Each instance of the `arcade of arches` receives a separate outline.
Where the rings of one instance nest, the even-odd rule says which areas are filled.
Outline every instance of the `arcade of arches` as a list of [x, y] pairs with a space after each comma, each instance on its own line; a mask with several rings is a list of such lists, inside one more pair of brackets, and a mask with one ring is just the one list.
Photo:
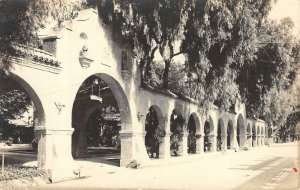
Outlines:
[[[57, 38], [57, 47], [64, 48], [57, 51], [55, 56], [41, 50], [30, 48], [30, 55], [23, 46], [19, 48], [20, 56], [10, 57], [13, 66], [8, 75], [16, 79], [33, 100], [37, 113], [37, 120], [34, 133], [39, 137], [38, 148], [38, 162], [40, 167], [50, 172], [53, 181], [74, 175], [73, 170], [77, 167], [74, 159], [81, 158], [93, 154], [92, 149], [104, 147], [112, 152], [121, 167], [127, 167], [133, 161], [146, 165], [151, 163], [151, 159], [171, 159], [176, 156], [181, 157], [219, 151], [243, 149], [264, 146], [272, 141], [272, 129], [263, 121], [258, 119], [246, 118], [246, 109], [244, 104], [236, 104], [233, 112], [221, 112], [216, 108], [208, 110], [204, 113], [199, 113], [197, 103], [181, 99], [175, 95], [168, 95], [140, 87], [139, 68], [135, 58], [123, 60], [122, 52], [124, 49], [114, 42], [106, 28], [99, 21], [94, 9], [90, 9], [79, 12], [78, 19], [71, 23], [73, 29], [70, 37], [75, 42], [71, 44], [69, 38]], [[86, 36], [85, 47], [89, 47], [87, 52], [81, 54], [83, 43], [80, 37], [83, 32]], [[68, 31], [62, 31], [62, 37]], [[68, 50], [67, 57], [64, 50]], [[77, 22], [81, 19], [86, 22]]]

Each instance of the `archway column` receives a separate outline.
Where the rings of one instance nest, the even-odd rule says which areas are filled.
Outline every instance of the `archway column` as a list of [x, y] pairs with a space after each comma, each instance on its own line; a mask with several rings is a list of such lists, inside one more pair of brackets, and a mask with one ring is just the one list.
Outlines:
[[[232, 149], [236, 151], [240, 150], [240, 148], [237, 138], [237, 134], [235, 133], [231, 134], [234, 135], [229, 137], [233, 137], [233, 138], [229, 140], [233, 143], [230, 143], [230, 149]], [[241, 141], [240, 142], [241, 144]]]
[[271, 146], [269, 145], [273, 144], [273, 135], [270, 135], [267, 140], [267, 145]]
[[222, 134], [221, 137], [222, 147], [221, 145], [222, 149], [222, 150], [226, 150], [227, 148], [227, 135], [226, 134]]
[[119, 133], [120, 137], [121, 145], [120, 165], [122, 167], [127, 167], [130, 162], [132, 158], [133, 152], [133, 136], [134, 138], [133, 133], [132, 131], [121, 130]]
[[204, 134], [198, 133], [194, 134], [199, 137], [196, 138], [196, 154], [202, 154], [204, 151], [204, 146], [203, 148], [204, 142]]
[[257, 146], [260, 147], [261, 145], [261, 136], [259, 134], [257, 137]]
[[170, 123], [168, 117], [164, 117], [162, 118], [158, 118], [160, 119], [158, 120], [163, 122], [158, 126], [162, 129], [165, 129], [165, 135], [162, 139], [162, 142], [159, 147], [159, 158], [165, 158], [163, 159], [170, 158], [170, 138], [172, 133], [170, 131]]
[[267, 145], [269, 145], [269, 147], [272, 143], [273, 145], [273, 139], [272, 128], [270, 128], [266, 131], [268, 131], [267, 136]]
[[230, 149], [234, 149], [236, 145], [237, 141], [236, 143], [236, 134], [230, 134]]
[[248, 148], [252, 148], [252, 142], [253, 138], [252, 140], [252, 135], [248, 135], [250, 136], [247, 136], [248, 146]]
[[78, 139], [77, 146], [76, 146], [74, 151], [76, 152], [73, 153], [76, 158], [80, 158], [87, 154], [87, 135], [88, 135], [86, 130], [80, 130], [78, 135]]
[[216, 152], [217, 151], [217, 147], [216, 144], [217, 140], [216, 137], [217, 139], [216, 135], [212, 134], [210, 136], [209, 134], [209, 139], [211, 143], [210, 151], [212, 152]]
[[248, 145], [247, 142], [247, 136], [248, 135], [244, 134], [239, 136], [240, 138], [240, 148], [242, 148]]
[[39, 126], [35, 128], [35, 134], [39, 137], [38, 148], [38, 167], [46, 171], [49, 177], [53, 182], [63, 180], [69, 178], [76, 177], [73, 171], [77, 168], [74, 163], [71, 153], [71, 141], [73, 130], [71, 127], [66, 129], [62, 128], [47, 128], [43, 126]]
[[182, 136], [182, 138], [180, 142], [179, 149], [179, 154], [182, 156], [187, 156], [188, 154], [188, 137], [189, 133], [185, 131]]
[[259, 137], [255, 136], [255, 140], [252, 136], [253, 146], [251, 147], [257, 147], [257, 138]]

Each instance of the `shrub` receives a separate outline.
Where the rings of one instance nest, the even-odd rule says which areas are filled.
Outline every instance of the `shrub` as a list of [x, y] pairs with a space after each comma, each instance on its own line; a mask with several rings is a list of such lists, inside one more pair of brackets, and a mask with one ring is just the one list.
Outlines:
[[0, 183], [4, 181], [12, 180], [17, 179], [24, 179], [32, 182], [34, 177], [40, 177], [45, 178], [46, 176], [45, 172], [41, 170], [40, 171], [37, 167], [33, 167], [14, 165], [9, 165], [4, 168], [4, 174], [2, 175], [0, 175]]

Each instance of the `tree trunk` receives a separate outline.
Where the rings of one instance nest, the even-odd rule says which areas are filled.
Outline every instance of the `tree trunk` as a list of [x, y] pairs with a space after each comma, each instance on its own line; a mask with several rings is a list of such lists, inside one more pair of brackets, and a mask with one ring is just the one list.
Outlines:
[[163, 75], [163, 88], [167, 90], [168, 88], [168, 77], [170, 66], [170, 62], [172, 61], [168, 60], [165, 60], [165, 67]]
[[141, 60], [140, 63], [140, 72], [141, 82], [141, 86], [143, 86], [144, 82], [144, 72], [145, 60]]
[[146, 78], [147, 80], [147, 76], [149, 81], [150, 77], [150, 66], [152, 62], [153, 61], [148, 59], [146, 62], [145, 70], [144, 75], [144, 80]]

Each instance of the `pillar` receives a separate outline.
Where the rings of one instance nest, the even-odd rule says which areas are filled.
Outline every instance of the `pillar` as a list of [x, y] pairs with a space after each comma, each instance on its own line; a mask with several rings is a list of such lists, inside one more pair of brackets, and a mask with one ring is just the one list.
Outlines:
[[186, 132], [184, 132], [182, 136], [182, 138], [180, 142], [179, 150], [179, 154], [182, 156], [187, 156], [188, 154], [188, 133]]
[[222, 134], [221, 137], [222, 147], [221, 145], [222, 149], [222, 150], [226, 150], [227, 148], [227, 136], [224, 134]]
[[267, 140], [267, 145], [269, 145], [269, 147], [272, 143], [273, 145], [273, 138], [272, 134], [270, 138], [269, 136]]
[[272, 128], [270, 128], [266, 131], [268, 131], [267, 135], [268, 133], [267, 138], [267, 145], [271, 146], [269, 145], [273, 144], [273, 139]]
[[239, 136], [240, 138], [240, 148], [242, 148], [246, 146], [247, 146], [247, 136], [245, 135], [241, 135]]
[[204, 134], [198, 133], [194, 134], [196, 135], [196, 154], [202, 154], [204, 151], [203, 144], [204, 146]]
[[[233, 134], [231, 134], [231, 145], [230, 149], [234, 149], [232, 150], [238, 151], [240, 149], [237, 139], [237, 134], [235, 133]], [[242, 143], [241, 138], [240, 139], [240, 143]]]
[[252, 135], [249, 135], [247, 138], [248, 144], [248, 148], [251, 148], [252, 146]]
[[210, 151], [212, 152], [216, 152], [217, 148], [216, 143], [217, 139], [216, 141], [216, 135], [212, 134], [210, 135], [209, 136], [209, 140], [211, 143]]
[[76, 158], [80, 158], [85, 157], [83, 156], [87, 154], [87, 132], [85, 130], [81, 130], [79, 133], [79, 135], [77, 141], [77, 145], [75, 155]]
[[171, 134], [170, 129], [170, 123], [168, 119], [168, 117], [165, 117], [158, 120], [163, 121], [161, 122], [163, 123], [158, 126], [162, 129], [165, 129], [166, 135], [165, 133], [165, 137], [162, 138], [162, 142], [159, 147], [159, 158], [170, 158], [170, 138]]
[[121, 145], [120, 165], [122, 167], [127, 167], [130, 162], [131, 162], [133, 151], [133, 132], [131, 131], [122, 131], [122, 129], [119, 133], [120, 137]]
[[236, 137], [235, 134], [230, 134], [230, 149], [234, 149], [235, 145], [235, 141]]
[[257, 147], [258, 145], [257, 141], [258, 143], [258, 136], [255, 136], [254, 145], [254, 147]]
[[257, 137], [257, 146], [260, 147], [261, 145], [261, 136], [259, 134]]
[[71, 127], [66, 129], [61, 128], [57, 129], [52, 128], [48, 129], [40, 126], [35, 128], [35, 132], [39, 139], [38, 146], [38, 168], [45, 170], [47, 174], [49, 179], [53, 182], [59, 181], [63, 180], [78, 177], [74, 174], [74, 170], [78, 169], [74, 163], [71, 152], [71, 141], [73, 130]]

